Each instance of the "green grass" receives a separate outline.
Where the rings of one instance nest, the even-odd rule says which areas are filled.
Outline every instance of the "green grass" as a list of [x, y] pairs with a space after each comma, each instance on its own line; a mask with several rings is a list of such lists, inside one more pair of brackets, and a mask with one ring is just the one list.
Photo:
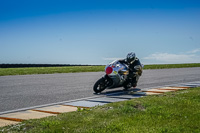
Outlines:
[[105, 66], [68, 66], [66, 67], [38, 67], [22, 68], [0, 68], [0, 76], [13, 75], [20, 75], [37, 74], [46, 74], [63, 73], [67, 73], [84, 72], [94, 72], [103, 71]]
[[144, 69], [164, 69], [168, 68], [166, 69], [173, 68], [181, 68], [196, 67], [200, 67], [200, 63], [193, 63], [189, 64], [163, 64], [155, 65], [157, 64], [153, 65], [146, 65], [145, 64]]
[[[104, 71], [105, 67], [106, 66], [69, 66], [65, 67], [39, 67], [21, 68], [0, 68], [0, 76], [13, 75], [20, 75], [37, 74], [45, 74], [62, 73], [67, 73], [84, 72], [93, 72]], [[145, 64], [144, 69], [157, 69], [172, 68], [176, 68], [193, 67], [200, 67], [200, 63], [196, 63], [192, 64], [171, 64], [153, 65], [146, 65]]]
[[8, 132], [26, 132], [30, 133], [34, 132], [38, 133], [43, 132], [43, 133], [54, 132], [60, 133], [64, 132], [69, 133], [76, 133], [80, 132], [87, 133], [200, 133], [200, 88], [194, 88], [192, 89], [175, 92], [166, 93], [161, 95], [153, 96], [148, 96], [136, 99], [120, 102], [112, 103], [102, 106], [94, 107], [90, 109], [80, 110], [74, 112], [61, 114], [57, 116], [34, 120], [29, 120], [17, 125], [0, 128], [0, 133], [1, 131]]

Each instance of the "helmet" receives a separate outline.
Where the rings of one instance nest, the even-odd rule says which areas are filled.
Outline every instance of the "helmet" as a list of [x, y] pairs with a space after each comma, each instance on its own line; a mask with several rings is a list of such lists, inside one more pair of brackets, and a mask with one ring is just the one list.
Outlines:
[[136, 56], [135, 53], [131, 52], [132, 53], [128, 53], [126, 59], [126, 61], [130, 64], [131, 64], [136, 60]]

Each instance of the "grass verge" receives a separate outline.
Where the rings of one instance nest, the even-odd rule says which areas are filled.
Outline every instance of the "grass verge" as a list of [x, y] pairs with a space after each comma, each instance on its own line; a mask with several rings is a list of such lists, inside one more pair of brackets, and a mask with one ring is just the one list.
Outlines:
[[200, 63], [193, 63], [189, 64], [159, 64], [155, 65], [157, 64], [153, 65], [146, 65], [145, 64], [144, 69], [161, 69], [176, 68], [181, 68], [196, 67], [200, 67]]
[[[21, 68], [0, 68], [0, 76], [13, 75], [21, 75], [38, 74], [45, 74], [62, 73], [67, 73], [84, 72], [93, 72], [104, 71], [105, 67], [106, 66], [69, 66], [65, 67], [39, 67]], [[145, 64], [144, 69], [158, 69], [173, 68], [177, 68], [194, 67], [200, 67], [200, 63], [196, 63], [192, 64], [171, 64], [153, 65], [146, 65]]]
[[52, 132], [58, 132], [75, 133], [79, 132], [90, 133], [111, 133], [116, 132], [123, 133], [147, 133], [166, 133], [170, 132], [177, 133], [200, 133], [200, 88], [195, 88], [176, 92], [171, 92], [160, 95], [154, 96], [148, 96], [136, 99], [120, 102], [112, 103], [102, 106], [94, 107], [90, 109], [80, 110], [74, 112], [61, 114], [53, 117], [49, 117], [41, 119], [29, 120], [17, 125], [0, 128], [0, 132]]
[[38, 67], [22, 68], [0, 68], [0, 76], [13, 75], [20, 75], [37, 74], [45, 74], [62, 73], [67, 73], [84, 72], [94, 72], [103, 71], [105, 66], [68, 66], [66, 67]]

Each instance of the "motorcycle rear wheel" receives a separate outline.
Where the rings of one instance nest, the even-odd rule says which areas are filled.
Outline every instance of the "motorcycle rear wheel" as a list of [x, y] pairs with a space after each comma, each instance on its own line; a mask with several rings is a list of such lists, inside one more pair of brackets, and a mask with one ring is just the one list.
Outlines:
[[93, 88], [93, 89], [95, 93], [99, 93], [106, 89], [107, 85], [106, 87], [106, 82], [105, 78], [102, 78], [98, 80], [95, 84]]

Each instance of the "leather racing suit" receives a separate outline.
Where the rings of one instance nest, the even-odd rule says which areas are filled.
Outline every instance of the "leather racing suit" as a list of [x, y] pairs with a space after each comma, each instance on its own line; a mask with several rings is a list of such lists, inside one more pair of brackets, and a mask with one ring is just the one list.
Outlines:
[[137, 85], [137, 81], [138, 83], [139, 78], [142, 74], [142, 65], [139, 59], [137, 57], [133, 63], [131, 63], [131, 64], [126, 61], [126, 59], [120, 60], [119, 61], [120, 63], [125, 64], [128, 66], [129, 72], [128, 77], [126, 82], [127, 84], [131, 82], [133, 87], [136, 87]]

